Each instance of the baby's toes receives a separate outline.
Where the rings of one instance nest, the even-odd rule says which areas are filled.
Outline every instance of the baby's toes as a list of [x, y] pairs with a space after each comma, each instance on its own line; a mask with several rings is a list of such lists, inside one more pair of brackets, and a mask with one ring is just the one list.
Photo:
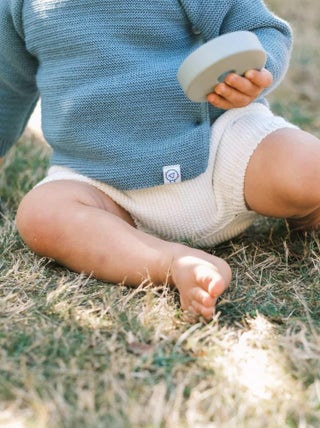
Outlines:
[[207, 289], [209, 294], [212, 298], [216, 299], [225, 291], [228, 286], [224, 279], [221, 275], [217, 273], [211, 280], [208, 285]]
[[213, 316], [215, 311], [215, 307], [214, 305], [215, 301], [212, 302], [214, 303], [210, 306], [205, 306], [200, 303], [196, 301], [193, 301], [192, 304], [192, 312], [193, 312], [204, 317], [206, 320], [212, 319]]
[[200, 305], [204, 306], [205, 307], [209, 307], [213, 306], [215, 299], [215, 298], [210, 295], [207, 291], [200, 287], [194, 287], [191, 292], [191, 303], [196, 302]]
[[213, 298], [215, 299], [221, 295], [225, 290], [227, 288], [227, 284], [224, 279], [222, 275], [218, 272], [214, 266], [202, 266], [198, 271], [196, 281], [197, 279], [197, 284]]

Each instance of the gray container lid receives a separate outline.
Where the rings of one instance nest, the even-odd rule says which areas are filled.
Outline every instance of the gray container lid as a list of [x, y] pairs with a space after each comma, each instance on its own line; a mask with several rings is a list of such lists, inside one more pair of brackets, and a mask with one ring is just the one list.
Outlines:
[[237, 31], [220, 36], [204, 44], [189, 55], [184, 61], [179, 68], [177, 76], [180, 85], [188, 98], [193, 101], [198, 102], [205, 102], [208, 94], [213, 91], [216, 85], [223, 80], [228, 73], [233, 72], [242, 75], [250, 69], [262, 69], [266, 61], [266, 54], [258, 38], [254, 33], [247, 31]]

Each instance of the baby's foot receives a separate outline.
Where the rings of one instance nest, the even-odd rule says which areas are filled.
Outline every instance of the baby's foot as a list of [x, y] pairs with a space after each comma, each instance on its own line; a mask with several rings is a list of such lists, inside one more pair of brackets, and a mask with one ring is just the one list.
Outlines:
[[229, 265], [221, 259], [208, 254], [204, 258], [196, 256], [184, 256], [174, 259], [171, 268], [171, 273], [174, 284], [178, 289], [180, 294], [180, 300], [182, 308], [192, 314], [197, 315], [201, 315], [206, 319], [211, 319], [214, 313], [216, 302], [218, 298], [225, 290], [228, 286], [231, 280], [231, 271]]

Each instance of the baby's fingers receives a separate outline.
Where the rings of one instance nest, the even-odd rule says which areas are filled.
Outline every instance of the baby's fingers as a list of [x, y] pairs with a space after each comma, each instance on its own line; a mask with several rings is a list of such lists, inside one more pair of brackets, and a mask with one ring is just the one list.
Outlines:
[[252, 70], [248, 70], [245, 74], [245, 77], [253, 84], [258, 87], [262, 89], [264, 89], [268, 87], [272, 84], [273, 80], [273, 77], [271, 73], [267, 70], [266, 69], [258, 70], [250, 69]]

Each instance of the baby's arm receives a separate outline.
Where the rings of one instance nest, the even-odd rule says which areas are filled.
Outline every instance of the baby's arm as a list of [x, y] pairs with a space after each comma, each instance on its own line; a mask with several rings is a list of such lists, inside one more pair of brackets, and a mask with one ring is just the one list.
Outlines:
[[[3, 208], [2, 204], [1, 195], [0, 197], [0, 216], [3, 212]], [[1, 166], [3, 159], [4, 158], [0, 158], [0, 166]]]
[[215, 106], [215, 107], [227, 110], [232, 108], [243, 107], [249, 104], [259, 97], [262, 92], [272, 84], [273, 80], [272, 74], [268, 70], [264, 69], [260, 71], [256, 70], [250, 70], [245, 73], [245, 76], [240, 76], [234, 73], [228, 74], [223, 82], [218, 84], [215, 88], [214, 92], [210, 93], [207, 98], [208, 102]]
[[[210, 94], [208, 101], [218, 107], [225, 109], [244, 106], [256, 99], [263, 92], [263, 97], [271, 92], [280, 82], [284, 76], [288, 68], [292, 42], [292, 32], [290, 26], [284, 20], [280, 19], [268, 9], [263, 0], [228, 0], [230, 1], [206, 2], [197, 2], [204, 6], [198, 8], [188, 9], [188, 13], [193, 17], [195, 27], [201, 29], [204, 40], [210, 40], [220, 35], [232, 32], [245, 30], [253, 32], [259, 39], [267, 55], [267, 59], [265, 67], [271, 74], [262, 71], [259, 77], [249, 78], [251, 72], [256, 73], [253, 69], [246, 74], [247, 81], [235, 76], [226, 78], [224, 84], [218, 85], [214, 94]], [[197, 14], [192, 15], [193, 9], [197, 9]], [[192, 1], [183, 3], [194, 5]], [[208, 20], [208, 16], [213, 18]]]
[[37, 59], [28, 52], [23, 39], [24, 34], [23, 21], [21, 19], [23, 2], [14, 2], [10, 0], [0, 0], [0, 32], [1, 36], [0, 51], [0, 159], [18, 139], [22, 133], [25, 127], [38, 98], [38, 91], [36, 83], [36, 73], [38, 65]]

